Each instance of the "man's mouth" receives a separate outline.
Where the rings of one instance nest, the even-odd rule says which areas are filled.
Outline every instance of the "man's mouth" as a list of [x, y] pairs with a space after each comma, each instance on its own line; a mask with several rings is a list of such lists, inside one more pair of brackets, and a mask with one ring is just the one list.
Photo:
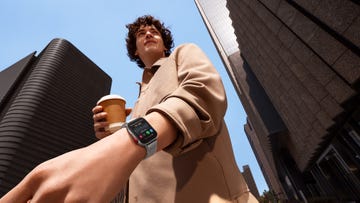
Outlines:
[[144, 45], [146, 45], [150, 43], [156, 43], [156, 41], [152, 40], [147, 40], [149, 41], [145, 41]]

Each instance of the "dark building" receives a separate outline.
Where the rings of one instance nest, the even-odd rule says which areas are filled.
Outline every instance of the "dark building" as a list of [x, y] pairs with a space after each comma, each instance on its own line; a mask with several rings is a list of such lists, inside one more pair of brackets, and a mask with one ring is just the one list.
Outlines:
[[199, 10], [224, 61], [230, 61], [225, 63], [248, 117], [245, 130], [269, 186], [279, 199], [306, 201], [318, 200], [323, 201], [327, 200], [336, 202], [360, 200], [360, 55], [360, 8], [358, 0], [326, 0], [314, 1], [292, 0], [223, 0], [229, 14], [240, 51], [229, 55], [221, 51], [222, 44], [219, 36], [227, 25], [223, 24], [221, 29], [214, 24], [216, 16], [209, 8], [212, 1], [196, 0]]
[[92, 113], [91, 111], [100, 97], [109, 93], [112, 79], [68, 41], [61, 39], [54, 39], [48, 45], [37, 57], [33, 52], [8, 68], [0, 72], [0, 196], [2, 196], [12, 188], [31, 170], [40, 163], [68, 151], [88, 145], [96, 141], [93, 129]]
[[258, 189], [255, 182], [251, 171], [249, 165], [245, 165], [243, 166], [243, 170], [242, 174], [252, 194], [257, 198], [259, 198], [260, 197]]

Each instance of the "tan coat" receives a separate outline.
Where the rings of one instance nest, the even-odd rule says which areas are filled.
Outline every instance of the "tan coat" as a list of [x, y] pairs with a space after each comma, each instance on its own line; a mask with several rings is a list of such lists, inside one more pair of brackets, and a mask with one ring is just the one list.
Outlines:
[[187, 44], [177, 47], [169, 57], [158, 60], [151, 69], [144, 69], [140, 95], [133, 110], [133, 117], [139, 117], [154, 111], [164, 114], [172, 121], [179, 131], [177, 140], [170, 146], [164, 150], [141, 162], [130, 177], [129, 196], [129, 202], [153, 203], [187, 203], [226, 202], [230, 200], [234, 202], [247, 202], [251, 200], [257, 200], [248, 192], [248, 188], [236, 164], [233, 153], [224, 117], [227, 106], [226, 96], [220, 76], [204, 53], [195, 44]]

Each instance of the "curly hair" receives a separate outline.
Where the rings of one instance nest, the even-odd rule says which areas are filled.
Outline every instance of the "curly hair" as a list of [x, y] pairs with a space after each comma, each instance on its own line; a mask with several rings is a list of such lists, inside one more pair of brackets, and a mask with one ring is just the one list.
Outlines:
[[165, 50], [165, 56], [169, 56], [171, 54], [171, 50], [174, 46], [172, 35], [170, 30], [161, 22], [157, 19], [150, 15], [143, 15], [145, 16], [138, 17], [133, 23], [126, 25], [127, 30], [128, 28], [128, 33], [126, 39], [126, 45], [128, 53], [127, 54], [129, 57], [131, 61], [135, 61], [140, 68], [144, 68], [146, 66], [145, 65], [139, 57], [135, 55], [136, 49], [137, 51], [136, 42], [136, 34], [140, 27], [143, 26], [149, 26], [154, 25], [156, 28], [161, 34], [162, 40], [163, 38], [164, 45], [167, 50]]

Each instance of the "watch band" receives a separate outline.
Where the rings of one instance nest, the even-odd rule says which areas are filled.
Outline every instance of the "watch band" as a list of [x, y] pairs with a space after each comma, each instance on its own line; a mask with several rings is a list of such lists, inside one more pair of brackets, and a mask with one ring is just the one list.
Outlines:
[[154, 140], [154, 141], [146, 145], [145, 146], [146, 151], [146, 155], [145, 159], [151, 156], [156, 153], [157, 149], [157, 140]]

